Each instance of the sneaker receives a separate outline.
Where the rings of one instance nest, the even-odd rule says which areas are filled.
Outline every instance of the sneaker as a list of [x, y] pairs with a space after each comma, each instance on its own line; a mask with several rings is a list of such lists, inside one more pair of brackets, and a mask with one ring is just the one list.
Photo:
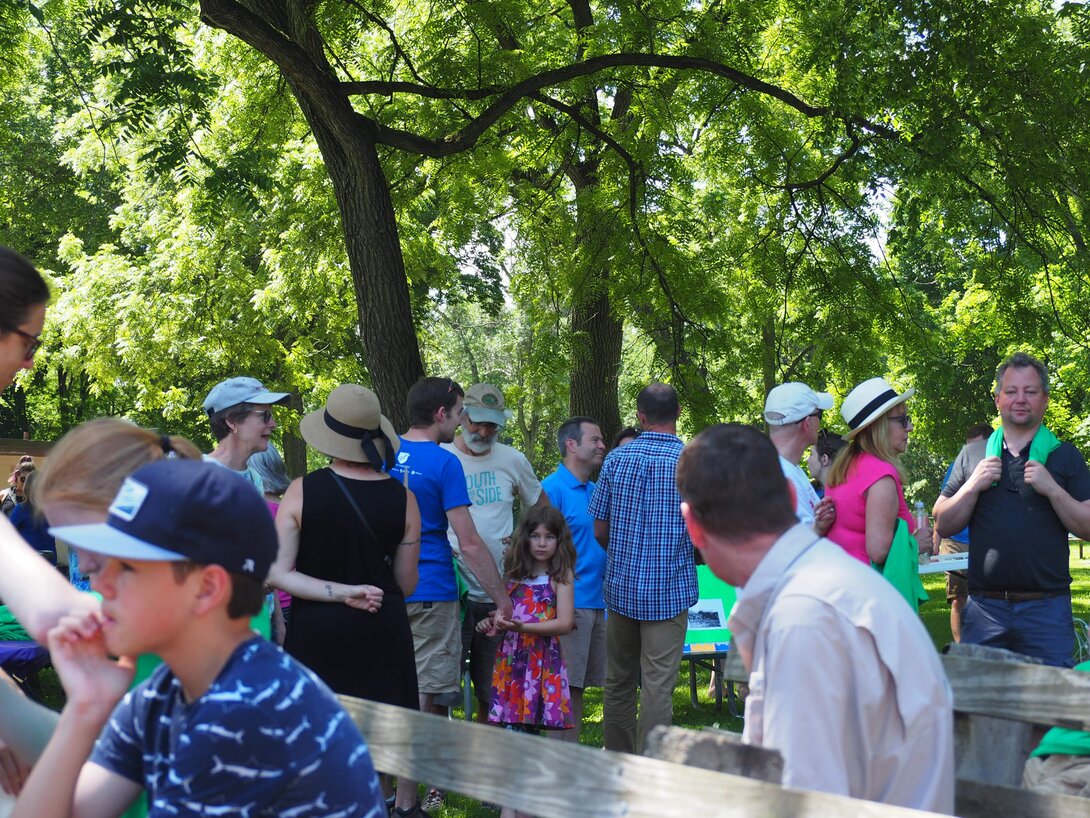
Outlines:
[[428, 791], [421, 804], [424, 811], [436, 811], [442, 808], [445, 802], [445, 793], [435, 788], [430, 788]]

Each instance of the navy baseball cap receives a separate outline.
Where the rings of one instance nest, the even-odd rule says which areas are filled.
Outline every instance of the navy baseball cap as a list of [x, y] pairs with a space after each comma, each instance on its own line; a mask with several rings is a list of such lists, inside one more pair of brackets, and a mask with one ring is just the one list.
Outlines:
[[234, 377], [218, 383], [207, 395], [202, 406], [207, 414], [211, 415], [242, 403], [265, 404], [283, 404], [288, 402], [290, 394], [269, 391], [259, 380], [249, 377]]
[[80, 549], [121, 559], [192, 562], [219, 565], [230, 571], [264, 580], [277, 553], [277, 538], [272, 517], [263, 498], [248, 481], [218, 464], [195, 460], [167, 459], [150, 463], [126, 478], [109, 509], [106, 523], [52, 527], [49, 533]]

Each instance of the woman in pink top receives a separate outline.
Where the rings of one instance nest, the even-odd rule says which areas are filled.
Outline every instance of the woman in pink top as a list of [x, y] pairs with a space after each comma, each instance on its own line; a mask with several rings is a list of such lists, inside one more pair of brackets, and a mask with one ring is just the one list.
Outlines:
[[[901, 394], [896, 393], [883, 378], [873, 378], [855, 387], [845, 400], [841, 412], [850, 430], [843, 437], [848, 443], [838, 454], [826, 476], [826, 497], [833, 499], [837, 516], [826, 537], [842, 546], [849, 554], [866, 563], [884, 564], [891, 546], [897, 517], [904, 519], [912, 532], [914, 524], [904, 497], [899, 457], [906, 450], [908, 437], [913, 427], [903, 404], [916, 392], [912, 388]], [[933, 550], [931, 528], [925, 526], [913, 532], [922, 553]]]

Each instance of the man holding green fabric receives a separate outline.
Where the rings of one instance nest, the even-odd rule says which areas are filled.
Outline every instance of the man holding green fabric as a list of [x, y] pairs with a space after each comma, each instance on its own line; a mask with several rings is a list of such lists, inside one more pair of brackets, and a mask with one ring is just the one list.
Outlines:
[[1042, 423], [1048, 401], [1048, 374], [1043, 363], [1024, 353], [1013, 354], [996, 372], [995, 402], [1003, 424], [988, 440], [965, 445], [935, 506], [937, 529], [943, 537], [969, 526], [969, 599], [962, 613], [962, 641], [1003, 648], [1038, 658], [1051, 665], [1071, 668], [1074, 642], [1070, 589], [1068, 531], [1081, 538], [1090, 537], [1090, 471], [1082, 454], [1070, 444], [1060, 442]]

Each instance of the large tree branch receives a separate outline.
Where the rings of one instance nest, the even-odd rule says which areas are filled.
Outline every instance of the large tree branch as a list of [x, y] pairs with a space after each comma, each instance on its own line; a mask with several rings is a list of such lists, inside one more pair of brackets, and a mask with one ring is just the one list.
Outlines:
[[275, 64], [291, 82], [314, 86], [331, 84], [331, 75], [312, 59], [305, 49], [275, 27], [267, 20], [234, 0], [200, 0], [200, 19], [209, 26], [223, 30], [254, 48]]
[[[341, 92], [347, 95], [408, 93], [435, 99], [480, 99], [496, 97], [479, 116], [460, 130], [438, 139], [428, 138], [412, 132], [378, 125], [378, 142], [404, 150], [438, 158], [471, 149], [486, 130], [522, 100], [548, 87], [616, 67], [656, 67], [669, 69], [698, 71], [723, 77], [742, 87], [778, 100], [808, 117], [837, 116], [862, 130], [890, 139], [899, 138], [897, 131], [858, 115], [841, 114], [829, 107], [811, 105], [788, 90], [714, 61], [696, 57], [634, 53], [618, 53], [603, 55], [541, 72], [511, 86], [460, 90], [444, 89], [419, 83], [370, 81], [339, 84]], [[231, 0], [201, 0], [204, 4]]]

